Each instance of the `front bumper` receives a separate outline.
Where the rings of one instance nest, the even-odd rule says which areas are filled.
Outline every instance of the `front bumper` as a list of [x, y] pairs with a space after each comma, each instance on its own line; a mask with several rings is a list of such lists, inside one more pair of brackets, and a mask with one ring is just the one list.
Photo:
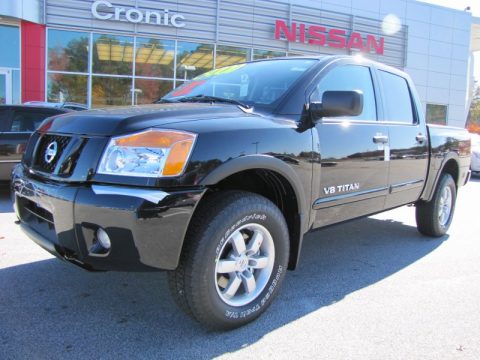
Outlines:
[[[77, 185], [49, 182], [32, 178], [21, 164], [16, 166], [12, 174], [12, 195], [15, 210], [23, 231], [38, 244], [46, 250], [62, 259], [91, 270], [145, 271], [154, 270], [171, 270], [177, 267], [186, 231], [195, 207], [205, 192], [202, 188], [174, 191], [166, 193], [156, 189], [108, 186], [102, 185]], [[98, 240], [95, 235], [99, 228], [105, 230], [111, 241], [111, 247], [108, 252], [98, 254]]]

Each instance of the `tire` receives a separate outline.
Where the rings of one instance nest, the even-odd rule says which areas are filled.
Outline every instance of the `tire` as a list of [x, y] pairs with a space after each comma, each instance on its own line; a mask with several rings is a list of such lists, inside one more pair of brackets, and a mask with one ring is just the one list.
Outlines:
[[444, 173], [441, 177], [431, 201], [418, 203], [416, 206], [416, 221], [418, 231], [426, 236], [437, 237], [443, 236], [448, 230], [452, 220], [454, 212], [456, 200], [456, 186], [451, 174]]
[[178, 268], [168, 274], [170, 290], [177, 305], [189, 315], [202, 324], [213, 330], [227, 330], [237, 328], [254, 320], [266, 310], [278, 292], [286, 272], [289, 254], [289, 241], [288, 228], [282, 213], [270, 200], [256, 194], [240, 191], [227, 191], [212, 194], [199, 205], [189, 227]]

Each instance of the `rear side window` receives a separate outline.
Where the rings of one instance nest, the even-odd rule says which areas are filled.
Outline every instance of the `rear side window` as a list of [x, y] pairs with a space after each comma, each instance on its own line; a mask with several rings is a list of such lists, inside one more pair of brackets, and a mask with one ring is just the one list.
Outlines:
[[51, 115], [51, 114], [39, 112], [34, 112], [16, 111], [14, 115], [10, 130], [10, 132], [33, 132], [40, 124], [45, 118]]
[[323, 77], [319, 82], [314, 92], [311, 97], [310, 101], [314, 101], [321, 102], [323, 93], [326, 91], [345, 91], [360, 90], [363, 94], [363, 110], [361, 114], [357, 116], [346, 117], [341, 119], [366, 120], [375, 120], [377, 119], [375, 95], [370, 71], [368, 67], [357, 65], [345, 65], [334, 68]]
[[0, 131], [4, 131], [7, 129], [10, 118], [11, 111], [8, 109], [0, 109]]
[[383, 92], [384, 96], [383, 99], [385, 103], [386, 111], [386, 120], [411, 124], [415, 123], [413, 114], [411, 97], [407, 82], [404, 78], [394, 74], [380, 70], [379, 73], [380, 79], [383, 86]]

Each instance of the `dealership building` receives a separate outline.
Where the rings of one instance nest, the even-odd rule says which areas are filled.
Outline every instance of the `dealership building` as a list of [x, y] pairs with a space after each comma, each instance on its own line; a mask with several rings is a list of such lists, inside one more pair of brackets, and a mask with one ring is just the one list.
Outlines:
[[175, 87], [205, 71], [250, 60], [282, 56], [334, 54], [349, 54], [367, 57], [406, 71], [415, 82], [429, 122], [464, 127], [472, 94], [474, 65], [473, 52], [480, 51], [480, 18], [473, 17], [468, 10], [460, 11], [411, 0], [373, 0], [365, 1], [343, 0], [173, 0], [169, 1], [131, 0], [1, 0], [0, 8], [0, 103], [21, 103], [29, 101], [76, 102], [92, 107], [150, 103]]

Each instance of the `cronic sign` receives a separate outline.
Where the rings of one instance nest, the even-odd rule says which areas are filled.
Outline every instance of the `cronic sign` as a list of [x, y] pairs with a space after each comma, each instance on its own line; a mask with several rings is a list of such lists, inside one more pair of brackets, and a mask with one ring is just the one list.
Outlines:
[[141, 23], [168, 26], [179, 28], [185, 27], [185, 17], [180, 14], [170, 14], [168, 9], [165, 9], [157, 11], [149, 10], [143, 11], [137, 8], [127, 8], [114, 5], [108, 1], [104, 0], [100, 0], [92, 3], [91, 10], [92, 15], [97, 19], [102, 20], [108, 20], [125, 21], [136, 24]]

